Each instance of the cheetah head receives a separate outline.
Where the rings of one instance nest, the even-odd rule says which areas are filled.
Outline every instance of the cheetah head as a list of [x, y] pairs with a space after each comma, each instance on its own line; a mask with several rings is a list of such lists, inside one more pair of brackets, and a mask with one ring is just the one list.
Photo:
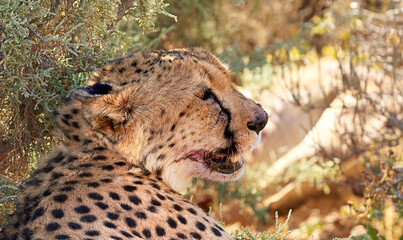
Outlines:
[[92, 132], [99, 134], [132, 164], [140, 166], [158, 175], [175, 190], [183, 190], [190, 182], [192, 178], [203, 178], [219, 181], [235, 180], [241, 177], [244, 171], [243, 155], [251, 150], [259, 140], [259, 133], [267, 123], [268, 116], [260, 105], [245, 97], [233, 87], [228, 69], [213, 55], [201, 49], [177, 49], [168, 51], [150, 51], [138, 52], [117, 60], [94, 72], [86, 87], [75, 89], [72, 97], [81, 104], [82, 116], [89, 125]]

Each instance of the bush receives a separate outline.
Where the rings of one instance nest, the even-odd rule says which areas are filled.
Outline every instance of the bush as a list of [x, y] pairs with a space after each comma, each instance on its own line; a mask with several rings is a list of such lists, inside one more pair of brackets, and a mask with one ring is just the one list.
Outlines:
[[[62, 99], [67, 97], [72, 87], [83, 85], [90, 72], [114, 58], [126, 54], [129, 49], [141, 49], [147, 45], [146, 41], [135, 44], [131, 39], [137, 35], [141, 36], [143, 31], [154, 30], [154, 22], [158, 13], [173, 17], [164, 9], [168, 6], [161, 0], [135, 2], [130, 0], [116, 1], [103, 0], [99, 1], [33, 1], [17, 0], [15, 1], [2, 1], [0, 7], [0, 32], [1, 36], [0, 45], [0, 87], [2, 91], [0, 95], [0, 162], [2, 166], [0, 170], [2, 174], [11, 174], [21, 177], [27, 171], [30, 162], [35, 162], [39, 154], [44, 152], [51, 147], [55, 140], [51, 133], [53, 125], [51, 113], [58, 107]], [[136, 22], [138, 29], [131, 37], [119, 29], [119, 24], [123, 18], [125, 22]]]

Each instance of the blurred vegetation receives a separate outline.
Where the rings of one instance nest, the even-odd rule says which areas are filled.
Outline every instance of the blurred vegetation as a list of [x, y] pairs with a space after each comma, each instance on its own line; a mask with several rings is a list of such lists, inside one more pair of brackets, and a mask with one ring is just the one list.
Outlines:
[[[397, 81], [403, 79], [401, 74], [403, 43], [401, 30], [402, 18], [402, 2], [397, 0], [353, 0], [349, 1], [325, 0], [205, 0], [183, 1], [173, 0], [135, 1], [131, 0], [111, 1], [50, 1], [0, 0], [0, 87], [2, 91], [0, 95], [0, 224], [6, 220], [6, 214], [12, 210], [12, 201], [15, 197], [16, 187], [22, 178], [27, 177], [41, 155], [45, 154], [59, 139], [53, 136], [52, 113], [69, 93], [69, 89], [84, 84], [90, 73], [112, 59], [133, 51], [151, 48], [165, 48], [201, 46], [213, 52], [229, 64], [234, 76], [234, 81], [256, 98], [273, 85], [273, 79], [285, 71], [314, 63], [324, 56], [339, 61], [344, 90], [353, 91], [358, 98], [367, 99], [366, 88], [356, 83], [363, 82], [363, 77], [353, 71], [361, 67], [377, 70]], [[282, 188], [281, 181], [309, 182], [325, 192], [330, 193], [329, 184], [339, 183], [342, 172], [339, 165], [342, 161], [334, 158], [329, 161], [315, 158], [303, 161], [288, 172], [287, 179], [271, 179], [264, 174], [267, 164], [258, 162], [249, 167], [242, 181], [222, 184], [216, 184], [198, 181], [192, 187], [192, 192], [198, 191], [211, 197], [205, 207], [216, 211], [219, 203], [227, 204], [236, 198], [241, 215], [249, 213], [248, 226], [254, 225], [254, 229], [237, 231], [235, 236], [247, 239], [286, 239], [288, 229], [270, 216], [268, 207], [262, 203], [269, 187]], [[400, 239], [403, 213], [402, 192], [402, 152], [395, 150], [400, 147], [401, 129], [397, 128], [394, 132], [388, 132], [383, 140], [363, 148], [372, 150], [360, 155], [364, 163], [364, 176], [360, 195], [365, 203], [352, 202], [346, 214], [358, 219], [367, 232], [352, 239]], [[290, 86], [294, 103], [304, 109], [310, 109], [309, 103], [298, 93], [298, 86]], [[274, 234], [252, 233], [256, 229], [266, 231], [271, 224], [275, 227]], [[378, 113], [382, 111], [379, 104], [373, 104]], [[390, 230], [391, 224], [396, 227]]]
[[46, 152], [55, 140], [51, 133], [53, 124], [51, 112], [56, 109], [72, 87], [82, 85], [91, 71], [116, 57], [127, 53], [133, 42], [124, 32], [116, 29], [121, 20], [136, 22], [140, 29], [136, 35], [142, 35], [142, 31], [154, 30], [154, 24], [157, 14], [163, 14], [173, 18], [165, 9], [167, 5], [162, 0], [150, 1], [141, 1], [136, 4], [131, 0], [119, 1], [23, 1], [14, 1], [2, 0], [0, 4], [0, 32], [1, 36], [0, 45], [0, 87], [3, 91], [0, 96], [1, 109], [0, 126], [0, 162], [2, 166], [1, 172], [5, 174], [9, 172], [22, 176], [28, 169], [29, 163], [35, 163], [39, 153]]
[[247, 228], [241, 227], [241, 230], [236, 230], [234, 235], [235, 239], [240, 239], [261, 240], [281, 240], [286, 239], [286, 238], [290, 233], [290, 231], [287, 231], [288, 226], [288, 222], [291, 216], [291, 209], [288, 214], [287, 218], [284, 223], [280, 223], [279, 220], [278, 214], [276, 211], [275, 220], [275, 230], [273, 233], [259, 232], [255, 233], [251, 233]]

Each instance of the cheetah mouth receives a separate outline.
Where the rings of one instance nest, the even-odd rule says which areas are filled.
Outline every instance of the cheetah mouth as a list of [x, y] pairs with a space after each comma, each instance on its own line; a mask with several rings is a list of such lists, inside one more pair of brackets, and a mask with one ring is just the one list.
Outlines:
[[242, 168], [243, 164], [243, 159], [239, 155], [233, 154], [227, 154], [230, 152], [229, 149], [223, 149], [213, 152], [208, 152], [204, 150], [198, 150], [194, 151], [187, 155], [186, 159], [187, 158], [193, 161], [203, 162], [210, 170], [224, 174], [231, 174], [237, 171]]

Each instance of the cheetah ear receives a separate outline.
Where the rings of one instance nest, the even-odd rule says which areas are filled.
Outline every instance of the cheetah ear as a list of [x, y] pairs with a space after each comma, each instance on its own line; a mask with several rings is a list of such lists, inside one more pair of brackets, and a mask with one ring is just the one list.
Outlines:
[[97, 98], [110, 93], [112, 91], [112, 87], [108, 84], [104, 83], [96, 83], [96, 84], [82, 88], [77, 88], [73, 89], [72, 94], [73, 98], [74, 98], [80, 101], [83, 101]]

